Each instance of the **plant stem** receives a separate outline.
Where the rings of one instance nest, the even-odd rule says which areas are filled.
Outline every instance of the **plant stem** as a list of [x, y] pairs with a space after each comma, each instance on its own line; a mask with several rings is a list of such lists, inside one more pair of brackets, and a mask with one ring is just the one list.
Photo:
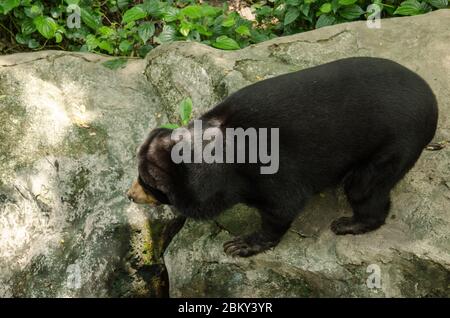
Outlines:
[[4, 29], [14, 38], [15, 37], [13, 32], [11, 31], [1, 23], [0, 22], [0, 26]]

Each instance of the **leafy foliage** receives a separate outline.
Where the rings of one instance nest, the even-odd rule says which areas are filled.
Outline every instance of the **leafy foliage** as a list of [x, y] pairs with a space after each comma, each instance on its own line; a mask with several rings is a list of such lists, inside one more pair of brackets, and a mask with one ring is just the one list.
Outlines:
[[57, 48], [67, 50], [88, 51], [118, 56], [143, 56], [157, 45], [178, 40], [197, 41], [224, 50], [234, 50], [278, 36], [292, 34], [339, 23], [367, 18], [370, 12], [366, 12], [367, 6], [372, 3], [378, 4], [382, 17], [412, 15], [422, 14], [434, 9], [448, 8], [448, 0], [407, 0], [401, 2], [397, 0], [263, 0], [251, 1], [251, 9], [255, 16], [255, 21], [249, 21], [236, 12], [229, 9], [226, 2], [221, 6], [214, 6], [206, 1], [186, 0], [161, 1], [157, 0], [47, 0], [0, 0], [0, 41], [8, 41], [12, 45], [30, 49]]
[[293, 34], [330, 25], [357, 20], [366, 19], [372, 12], [367, 12], [367, 7], [371, 4], [376, 4], [380, 9], [381, 17], [388, 17], [398, 15], [413, 15], [425, 13], [435, 9], [444, 8], [448, 7], [448, 0], [407, 0], [402, 2], [395, 0], [268, 0], [266, 1], [260, 1], [252, 6], [256, 9], [256, 16], [259, 23], [266, 26], [265, 28], [278, 36]]
[[[262, 32], [253, 27], [252, 22], [245, 19], [235, 12], [229, 11], [227, 6], [216, 7], [206, 4], [199, 4], [195, 1], [169, 1], [147, 0], [140, 1], [118, 0], [95, 1], [83, 0], [46, 1], [16, 0], [0, 0], [0, 28], [13, 36], [16, 43], [31, 49], [39, 49], [56, 47], [67, 50], [87, 51], [124, 56], [143, 56], [158, 44], [180, 40], [197, 41], [226, 50], [238, 49], [265, 39]], [[69, 28], [67, 21], [71, 19], [76, 21], [77, 9], [79, 13], [79, 28]]]
[[186, 126], [188, 124], [192, 117], [192, 112], [193, 106], [192, 101], [190, 97], [187, 97], [180, 102], [179, 107], [179, 117], [180, 115], [179, 123], [171, 123], [163, 124], [160, 128], [165, 128], [174, 129], [178, 128], [182, 126]]

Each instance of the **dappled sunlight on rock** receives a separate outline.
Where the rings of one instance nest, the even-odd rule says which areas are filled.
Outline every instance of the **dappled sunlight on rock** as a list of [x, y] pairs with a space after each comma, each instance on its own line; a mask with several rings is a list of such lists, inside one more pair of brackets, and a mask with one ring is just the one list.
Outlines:
[[[0, 256], [3, 264], [9, 264], [9, 270], [24, 269], [30, 262], [33, 257], [42, 253], [45, 254], [48, 249], [57, 244], [61, 236], [61, 233], [55, 232], [53, 223], [45, 213], [35, 213], [39, 208], [36, 202], [31, 200], [22, 200], [16, 203], [5, 203], [0, 210], [0, 231], [1, 235], [0, 248]], [[0, 277], [8, 272], [1, 271]]]
[[[152, 291], [136, 267], [129, 252], [131, 230], [126, 209], [132, 206], [124, 195], [136, 170], [131, 160], [135, 155], [135, 151], [152, 122], [152, 113], [160, 110], [152, 87], [145, 88], [143, 70], [123, 81], [120, 73], [108, 70], [94, 59], [84, 59], [79, 55], [68, 53], [39, 52], [36, 59], [32, 54], [20, 54], [1, 59], [11, 67], [2, 68], [0, 63], [0, 125], [0, 140], [0, 296], [59, 297], [92, 296], [151, 295]], [[145, 225], [146, 213], [140, 216], [133, 229], [140, 232]], [[142, 93], [138, 95], [132, 87], [141, 87]], [[125, 83], [127, 88], [120, 88], [119, 83]], [[89, 83], [95, 83], [95, 90]]]
[[15, 264], [22, 268], [29, 264], [32, 258], [36, 255], [47, 252], [49, 248], [57, 247], [63, 234], [62, 229], [65, 224], [65, 216], [61, 213], [64, 206], [60, 200], [59, 185], [55, 175], [54, 166], [44, 158], [36, 161], [29, 175], [22, 171], [17, 174], [11, 185], [11, 191], [7, 197], [6, 202], [0, 206], [0, 232], [2, 236], [0, 243], [0, 258], [8, 263]]
[[29, 115], [32, 115], [31, 126], [27, 134], [30, 140], [26, 140], [28, 145], [38, 145], [37, 141], [52, 146], [57, 145], [64, 137], [67, 130], [71, 125], [71, 121], [66, 111], [64, 97], [58, 87], [53, 84], [36, 77], [28, 73], [26, 76], [17, 78], [24, 83], [23, 92], [23, 101]]

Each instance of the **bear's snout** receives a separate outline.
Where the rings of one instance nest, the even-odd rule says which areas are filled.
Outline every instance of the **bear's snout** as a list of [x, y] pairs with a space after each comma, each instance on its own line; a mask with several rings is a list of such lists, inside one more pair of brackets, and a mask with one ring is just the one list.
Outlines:
[[135, 180], [130, 188], [127, 192], [126, 195], [129, 200], [135, 203], [142, 204], [149, 204], [154, 206], [159, 205], [159, 202], [152, 196], [146, 193], [142, 187], [137, 180]]

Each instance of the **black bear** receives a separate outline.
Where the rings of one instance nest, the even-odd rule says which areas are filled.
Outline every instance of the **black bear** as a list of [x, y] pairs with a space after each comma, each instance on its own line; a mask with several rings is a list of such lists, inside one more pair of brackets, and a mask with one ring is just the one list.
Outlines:
[[[278, 161], [277, 171], [273, 173], [261, 173], [261, 169], [267, 162], [249, 160], [251, 156], [246, 153], [244, 162], [230, 163], [195, 161], [180, 162], [173, 159], [173, 149], [180, 142], [193, 142], [185, 136], [174, 139], [172, 129], [154, 128], [139, 150], [138, 178], [128, 192], [128, 197], [136, 203], [170, 204], [182, 215], [198, 219], [211, 218], [240, 202], [259, 209], [262, 222], [261, 230], [249, 235], [239, 236], [224, 244], [225, 253], [235, 256], [249, 256], [271, 248], [277, 244], [310, 197], [324, 189], [342, 184], [353, 211], [353, 217], [342, 217], [332, 222], [331, 229], [335, 234], [360, 234], [377, 229], [384, 223], [389, 211], [391, 189], [414, 165], [424, 148], [433, 138], [437, 125], [438, 111], [436, 98], [427, 83], [415, 73], [395, 62], [383, 58], [356, 57], [348, 58], [257, 82], [234, 93], [199, 118], [203, 125], [202, 132], [211, 127], [225, 135], [228, 129], [278, 129], [277, 140], [270, 134], [265, 135], [272, 152], [277, 151]], [[243, 148], [231, 147], [231, 159], [236, 159], [240, 151], [251, 150], [251, 142]], [[194, 122], [185, 129], [193, 132]], [[179, 152], [192, 159], [191, 154]], [[224, 147], [230, 139], [223, 139]]]

